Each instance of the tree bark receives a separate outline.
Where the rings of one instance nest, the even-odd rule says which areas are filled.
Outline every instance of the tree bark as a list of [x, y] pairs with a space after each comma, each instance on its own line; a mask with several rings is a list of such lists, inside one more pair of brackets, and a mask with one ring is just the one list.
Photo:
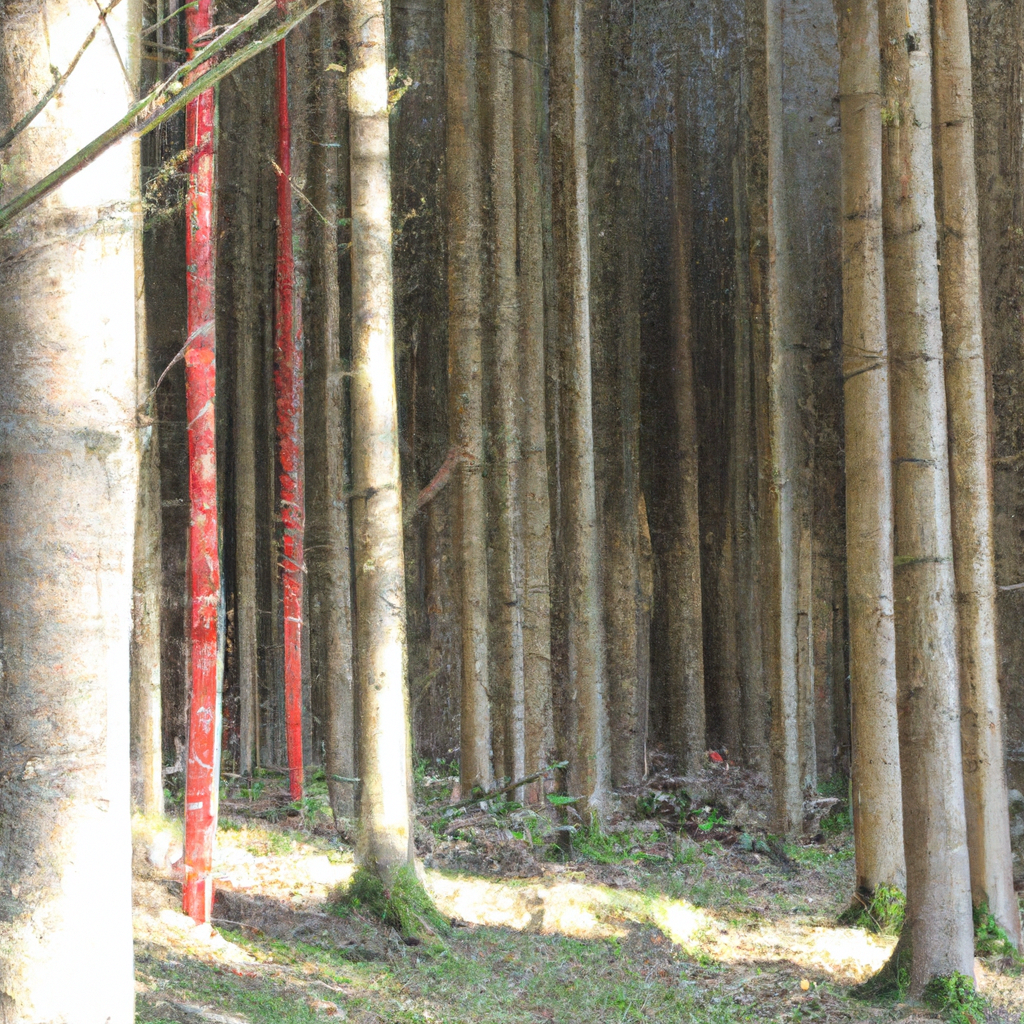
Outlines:
[[973, 901], [976, 906], [984, 903], [1017, 948], [1021, 945], [1020, 911], [1013, 885], [997, 660], [992, 494], [988, 408], [988, 383], [983, 336], [970, 41], [966, 0], [936, 0], [934, 7], [935, 89], [940, 200], [940, 285], [943, 316], [944, 362], [948, 417], [954, 568], [959, 630], [960, 700], [965, 803]]
[[[215, 96], [212, 89], [201, 94], [186, 110], [186, 145], [190, 152], [186, 202], [186, 276], [188, 299], [187, 329], [189, 346], [185, 354], [190, 493], [189, 568], [191, 592], [191, 695], [186, 776], [183, 904], [185, 913], [198, 923], [209, 921], [213, 898], [212, 858], [217, 819], [218, 775], [217, 753], [219, 718], [218, 698], [220, 571], [218, 522], [215, 398], [216, 385], [214, 233], [213, 228]], [[212, 25], [210, 0], [201, 0], [197, 8], [188, 12], [186, 22], [190, 54], [196, 51], [194, 39]]]
[[[14, 1024], [64, 1020], [134, 1022], [131, 917], [129, 718], [132, 571], [137, 489], [137, 153], [127, 146], [105, 153], [91, 168], [49, 195], [4, 232], [0, 252], [0, 591], [4, 715], [0, 729], [0, 892], [5, 906], [0, 931], [0, 1017]], [[113, 44], [137, 71], [139, 6], [125, 3], [108, 14], [109, 35], [99, 32], [61, 95], [32, 129], [18, 136], [5, 153], [4, 201], [74, 152], [127, 107], [130, 96]], [[98, 17], [92, 6], [59, 2], [8, 7], [0, 36], [3, 88], [0, 126], [13, 125], [52, 82], [51, 63], [64, 68]]]
[[[550, 567], [551, 529], [548, 481], [545, 387], [545, 326], [540, 151], [543, 135], [541, 106], [543, 102], [544, 17], [543, 0], [515, 3], [513, 15], [513, 47], [519, 56], [513, 65], [514, 139], [518, 248], [518, 281], [520, 366], [521, 458], [524, 687], [524, 761], [527, 772], [537, 771], [549, 762], [553, 739], [551, 675]], [[542, 798], [543, 782], [538, 782], [526, 790], [531, 803]]]
[[785, 153], [783, 0], [767, 0], [766, 19], [768, 147], [769, 338], [768, 343], [768, 455], [772, 478], [765, 515], [768, 526], [763, 564], [767, 569], [766, 664], [772, 704], [771, 753], [773, 788], [773, 829], [780, 834], [790, 834], [802, 823], [802, 793], [799, 751], [799, 699], [797, 673], [797, 625], [799, 573], [797, 511], [796, 362], [791, 346], [798, 332], [798, 319], [792, 303], [796, 293], [786, 192]]
[[414, 863], [411, 809], [411, 742], [406, 674], [405, 586], [398, 415], [394, 363], [392, 253], [387, 66], [384, 10], [382, 0], [349, 0], [349, 110], [352, 220], [353, 356], [352, 396], [357, 688], [359, 706], [360, 864], [389, 885], [399, 870]]
[[705, 755], [705, 721], [701, 555], [698, 484], [698, 446], [694, 376], [692, 308], [692, 186], [686, 154], [686, 142], [673, 136], [671, 143], [673, 201], [672, 216], [672, 390], [675, 464], [671, 483], [672, 526], [665, 566], [665, 587], [669, 682], [670, 738], [678, 769], [685, 773], [697, 770]]
[[598, 558], [591, 383], [590, 316], [590, 261], [584, 70], [581, 48], [581, 0], [551, 0], [551, 82], [552, 216], [555, 262], [559, 270], [557, 293], [560, 365], [561, 487], [568, 498], [564, 507], [564, 563], [567, 597], [568, 708], [573, 724], [568, 780], [572, 794], [581, 797], [584, 816], [598, 825], [607, 810], [610, 780], [610, 740], [607, 716], [605, 665]]
[[491, 632], [492, 694], [497, 694], [504, 719], [495, 726], [503, 732], [504, 764], [495, 764], [495, 771], [513, 780], [525, 776], [525, 731], [522, 557], [520, 539], [520, 432], [517, 414], [520, 367], [519, 353], [520, 335], [517, 269], [517, 213], [515, 181], [514, 88], [513, 59], [513, 6], [512, 0], [493, 0], [487, 5], [489, 26], [490, 160], [490, 197], [492, 240], [492, 298], [490, 310], [494, 349], [491, 419], [493, 462], [491, 488], [493, 532], [493, 558], [488, 575], [496, 616]]
[[883, 175], [887, 320], [890, 349], [894, 517], [894, 589], [902, 798], [907, 879], [907, 926], [912, 949], [911, 994], [919, 997], [930, 979], [957, 971], [973, 978], [973, 930], [959, 726], [959, 701], [945, 397], [934, 203], [930, 8], [925, 0], [882, 0], [881, 11], [884, 98]]
[[473, 0], [445, 0], [445, 68], [447, 95], [447, 187], [449, 238], [449, 384], [451, 442], [464, 454], [455, 481], [455, 545], [461, 593], [462, 665], [460, 774], [463, 792], [477, 787], [488, 788], [492, 780], [490, 700], [488, 674], [488, 617], [483, 448], [482, 335], [483, 268], [482, 181], [473, 8]]
[[880, 884], [905, 888], [901, 807], [893, 590], [892, 481], [889, 412], [889, 376], [882, 218], [882, 117], [877, 5], [874, 0], [860, 0], [840, 6], [840, 80], [843, 153], [844, 385], [848, 607], [850, 634], [850, 679], [852, 714], [852, 803], [857, 890], [871, 895]]
[[316, 359], [318, 388], [317, 405], [323, 432], [320, 459], [323, 481], [313, 481], [319, 501], [317, 521], [321, 531], [309, 561], [320, 589], [317, 602], [320, 631], [319, 645], [323, 680], [325, 767], [330, 804], [335, 819], [354, 816], [354, 784], [336, 779], [356, 777], [352, 596], [351, 538], [346, 460], [346, 404], [341, 349], [341, 312], [338, 228], [339, 210], [347, 212], [348, 174], [347, 119], [339, 108], [346, 96], [327, 65], [335, 61], [341, 37], [337, 12], [321, 11], [314, 22], [311, 49], [320, 79], [316, 101], [311, 168], [311, 200], [323, 219], [314, 215], [309, 221], [316, 242], [312, 256], [312, 289], [316, 299], [310, 324], [311, 360]]

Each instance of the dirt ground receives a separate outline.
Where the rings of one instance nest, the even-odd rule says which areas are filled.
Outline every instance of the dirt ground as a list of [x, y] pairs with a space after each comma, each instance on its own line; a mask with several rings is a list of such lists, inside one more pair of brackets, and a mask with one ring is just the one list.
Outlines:
[[[455, 1022], [601, 1024], [605, 1022], [841, 1022], [950, 1020], [950, 1015], [894, 1002], [873, 1004], [854, 998], [850, 990], [884, 964], [896, 938], [835, 923], [852, 898], [853, 852], [842, 792], [808, 800], [804, 843], [781, 845], [766, 835], [767, 780], [721, 762], [686, 780], [657, 773], [644, 790], [629, 795], [605, 834], [592, 835], [577, 827], [570, 805], [539, 812], [501, 801], [445, 814], [456, 780], [424, 765], [417, 774], [419, 810], [416, 839], [428, 891], [452, 926], [450, 934], [407, 945], [397, 933], [355, 911], [338, 916], [330, 897], [345, 887], [354, 869], [351, 829], [331, 822], [321, 783], [313, 782], [303, 804], [292, 805], [274, 777], [223, 792], [215, 864], [217, 895], [212, 926], [197, 927], [180, 914], [180, 819], [135, 821], [135, 908], [137, 1020], [141, 1024], [362, 1022]], [[1024, 1020], [1024, 976], [1012, 962], [977, 961], [976, 976], [987, 1005], [961, 1018], [966, 1023]]]

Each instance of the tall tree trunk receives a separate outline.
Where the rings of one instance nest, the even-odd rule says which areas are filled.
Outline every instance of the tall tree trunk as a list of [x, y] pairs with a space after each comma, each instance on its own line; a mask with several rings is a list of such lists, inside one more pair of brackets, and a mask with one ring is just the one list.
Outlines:
[[520, 549], [520, 439], [517, 413], [520, 366], [519, 355], [520, 333], [517, 270], [517, 208], [516, 203], [513, 92], [513, 33], [511, 0], [492, 0], [487, 6], [489, 13], [489, 67], [492, 246], [493, 285], [491, 309], [494, 350], [493, 404], [491, 409], [493, 460], [492, 500], [494, 530], [493, 543], [494, 555], [488, 577], [497, 617], [491, 636], [492, 693], [499, 695], [504, 719], [495, 727], [503, 732], [504, 765], [495, 764], [495, 771], [514, 779], [525, 775], [525, 733], [522, 559]]
[[315, 363], [318, 392], [309, 402], [322, 434], [319, 442], [317, 476], [312, 477], [308, 498], [311, 514], [315, 507], [318, 535], [308, 550], [312, 590], [314, 577], [319, 593], [314, 596], [320, 635], [318, 640], [323, 688], [325, 766], [330, 803], [335, 819], [354, 815], [354, 782], [339, 781], [356, 777], [354, 682], [351, 581], [351, 538], [346, 464], [345, 393], [341, 349], [341, 312], [338, 228], [339, 211], [348, 212], [348, 119], [339, 108], [346, 96], [327, 65], [336, 61], [341, 37], [338, 12], [324, 9], [313, 17], [311, 51], [318, 78], [310, 174], [311, 201], [322, 216], [308, 219], [315, 243], [311, 261], [311, 287], [315, 298], [310, 317], [310, 371]]
[[[188, 429], [190, 488], [189, 568], [191, 591], [191, 688], [185, 806], [185, 876], [183, 886], [183, 911], [198, 923], [208, 922], [213, 900], [212, 855], [216, 830], [218, 789], [216, 755], [219, 716], [217, 704], [220, 589], [215, 408], [215, 284], [213, 218], [215, 95], [208, 89], [186, 108], [186, 145], [190, 152], [186, 202], [186, 274], [188, 298], [186, 369], [186, 414]], [[195, 37], [209, 30], [212, 23], [210, 0], [200, 0], [197, 9], [189, 10], [186, 21], [190, 55], [196, 51]]]
[[382, 0], [350, 0], [348, 7], [349, 39], [348, 103], [349, 107], [352, 223], [353, 339], [352, 395], [357, 685], [359, 707], [360, 851], [362, 866], [388, 883], [414, 859], [411, 807], [411, 747], [406, 679], [405, 590], [398, 414], [394, 365], [392, 255], [387, 66], [384, 10]]
[[918, 997], [931, 979], [957, 971], [973, 977], [973, 932], [960, 739], [956, 620], [949, 496], [949, 478], [932, 157], [932, 88], [929, 7], [925, 0], [882, 0], [880, 21], [885, 99], [883, 171], [887, 321], [890, 348], [894, 518], [894, 587], [902, 800], [907, 876], [907, 926], [903, 932], [912, 945], [911, 994]]
[[[513, 48], [519, 56], [513, 67], [515, 135], [514, 142], [518, 247], [518, 288], [520, 344], [521, 474], [524, 683], [524, 750], [526, 774], [545, 766], [553, 743], [552, 726], [550, 587], [551, 526], [548, 481], [545, 383], [545, 327], [540, 150], [543, 136], [542, 107], [543, 100], [544, 16], [543, 0], [530, 0], [513, 5]], [[542, 796], [542, 784], [537, 783], [528, 795], [533, 803]]]
[[622, 225], [639, 223], [639, 166], [634, 147], [634, 63], [631, 16], [622, 0], [603, 0], [587, 17], [589, 79], [594, 85], [588, 101], [594, 122], [605, 128], [594, 141], [590, 156], [592, 195], [589, 232], [592, 240], [591, 305], [596, 503], [598, 513], [603, 624], [605, 641], [608, 712], [617, 727], [611, 732], [611, 776], [614, 789], [639, 785], [643, 776], [647, 695], [640, 673], [639, 550], [638, 502], [639, 486], [639, 421], [641, 292], [640, 261], [634, 240]]
[[768, 135], [769, 349], [769, 406], [768, 453], [772, 479], [765, 511], [767, 525], [763, 566], [767, 569], [766, 661], [772, 703], [771, 754], [773, 789], [773, 827], [779, 834], [790, 834], [802, 822], [802, 790], [800, 777], [797, 660], [797, 631], [799, 552], [796, 499], [798, 486], [796, 404], [796, 368], [792, 345], [799, 329], [793, 300], [797, 294], [787, 205], [785, 163], [784, 62], [783, 11], [785, 0], [767, 0], [766, 25]]
[[937, 0], [934, 6], [935, 86], [941, 222], [939, 276], [942, 302], [946, 393], [948, 403], [954, 571], [959, 630], [960, 698], [965, 802], [973, 902], [986, 905], [1018, 949], [1021, 943], [1020, 911], [1013, 885], [996, 646], [995, 587], [987, 377], [983, 336], [970, 41], [966, 0]]
[[[132, 146], [111, 149], [86, 171], [38, 204], [5, 232], [0, 248], [0, 608], [4, 712], [0, 727], [0, 882], [5, 908], [0, 928], [0, 1017], [15, 1024], [63, 1020], [133, 1022], [129, 798], [129, 683], [133, 542], [136, 514], [136, 325], [138, 162]], [[111, 35], [98, 33], [76, 72], [44, 117], [9, 146], [2, 198], [6, 202], [85, 144], [126, 109], [129, 97], [113, 43], [137, 71], [139, 5], [125, 3], [106, 16]], [[52, 83], [51, 65], [66, 67], [98, 16], [91, 6], [58, 2], [8, 7], [0, 34], [3, 87], [0, 126], [13, 125]]]
[[665, 587], [669, 682], [670, 738], [678, 769], [686, 773], [697, 770], [705, 753], [705, 717], [701, 562], [698, 481], [698, 445], [694, 378], [692, 306], [692, 185], [687, 161], [686, 142], [674, 135], [671, 142], [673, 202], [672, 305], [672, 395], [675, 457], [671, 484], [672, 526], [665, 566]]
[[583, 815], [599, 824], [607, 809], [610, 780], [610, 739], [607, 715], [605, 666], [598, 557], [591, 388], [589, 215], [583, 58], [581, 51], [581, 0], [551, 0], [551, 124], [554, 259], [559, 272], [557, 291], [560, 366], [560, 410], [562, 437], [561, 486], [568, 499], [564, 507], [564, 560], [560, 570], [565, 574], [567, 597], [568, 698], [573, 733], [568, 782], [573, 794], [583, 798]]
[[840, 4], [840, 95], [843, 150], [844, 390], [848, 601], [850, 633], [850, 680], [852, 711], [852, 789], [857, 889], [871, 895], [879, 884], [905, 887], [900, 789], [893, 589], [892, 482], [889, 416], [889, 376], [882, 219], [882, 119], [877, 0]]
[[482, 183], [473, 0], [445, 0], [445, 68], [447, 99], [447, 188], [449, 236], [449, 386], [451, 439], [462, 455], [455, 487], [455, 545], [461, 593], [462, 661], [460, 773], [463, 791], [488, 786], [492, 777], [488, 661], [488, 618], [483, 447], [482, 335], [483, 267]]
[[[291, 131], [288, 90], [287, 41], [281, 40], [276, 46], [277, 83], [276, 88], [278, 122], [277, 173], [278, 222], [275, 303], [275, 398], [279, 463], [280, 513], [283, 527], [282, 550], [285, 724], [290, 790], [293, 800], [301, 799], [304, 785], [303, 759], [302, 670], [303, 583], [305, 570], [303, 549], [305, 511], [302, 425], [303, 421], [303, 344], [295, 291], [296, 279], [293, 245]], [[287, 0], [278, 0], [279, 10], [284, 8]]]

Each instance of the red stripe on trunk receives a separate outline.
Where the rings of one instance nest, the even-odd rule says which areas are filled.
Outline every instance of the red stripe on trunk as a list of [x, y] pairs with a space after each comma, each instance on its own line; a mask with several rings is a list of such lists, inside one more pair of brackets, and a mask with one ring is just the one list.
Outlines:
[[[283, 526], [283, 576], [285, 719], [291, 797], [295, 800], [303, 798], [302, 705], [302, 651], [304, 551], [304, 455], [302, 437], [303, 401], [303, 346], [295, 293], [295, 268], [292, 237], [291, 150], [286, 42], [276, 44], [277, 92], [279, 126], [277, 195], [278, 209], [275, 338], [275, 384], [281, 513]], [[279, 1], [279, 10], [287, 6]]]
[[[191, 699], [186, 780], [183, 909], [198, 924], [209, 920], [213, 895], [212, 854], [216, 825], [216, 767], [214, 761], [217, 708], [219, 569], [215, 418], [215, 297], [212, 217], [214, 176], [214, 93], [210, 89], [186, 106], [186, 145], [190, 152], [186, 213], [186, 263], [188, 348], [185, 355], [191, 515], [189, 533], [189, 567], [191, 591]], [[198, 8], [188, 12], [187, 25], [190, 53], [195, 52], [191, 40], [211, 27], [211, 0], [200, 0]]]

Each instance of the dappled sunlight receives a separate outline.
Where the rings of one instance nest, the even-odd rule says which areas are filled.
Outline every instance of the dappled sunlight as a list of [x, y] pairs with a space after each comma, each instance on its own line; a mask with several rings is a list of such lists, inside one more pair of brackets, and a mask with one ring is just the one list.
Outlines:
[[427, 888], [444, 914], [472, 924], [593, 940], [625, 937], [631, 925], [653, 925], [689, 955], [709, 957], [721, 963], [788, 962], [809, 974], [825, 974], [839, 982], [856, 983], [877, 971], [886, 961], [896, 940], [874, 935], [859, 929], [823, 926], [794, 920], [747, 919], [729, 922], [684, 900], [648, 896], [635, 890], [617, 889], [554, 878], [533, 883], [513, 882], [427, 872]]

